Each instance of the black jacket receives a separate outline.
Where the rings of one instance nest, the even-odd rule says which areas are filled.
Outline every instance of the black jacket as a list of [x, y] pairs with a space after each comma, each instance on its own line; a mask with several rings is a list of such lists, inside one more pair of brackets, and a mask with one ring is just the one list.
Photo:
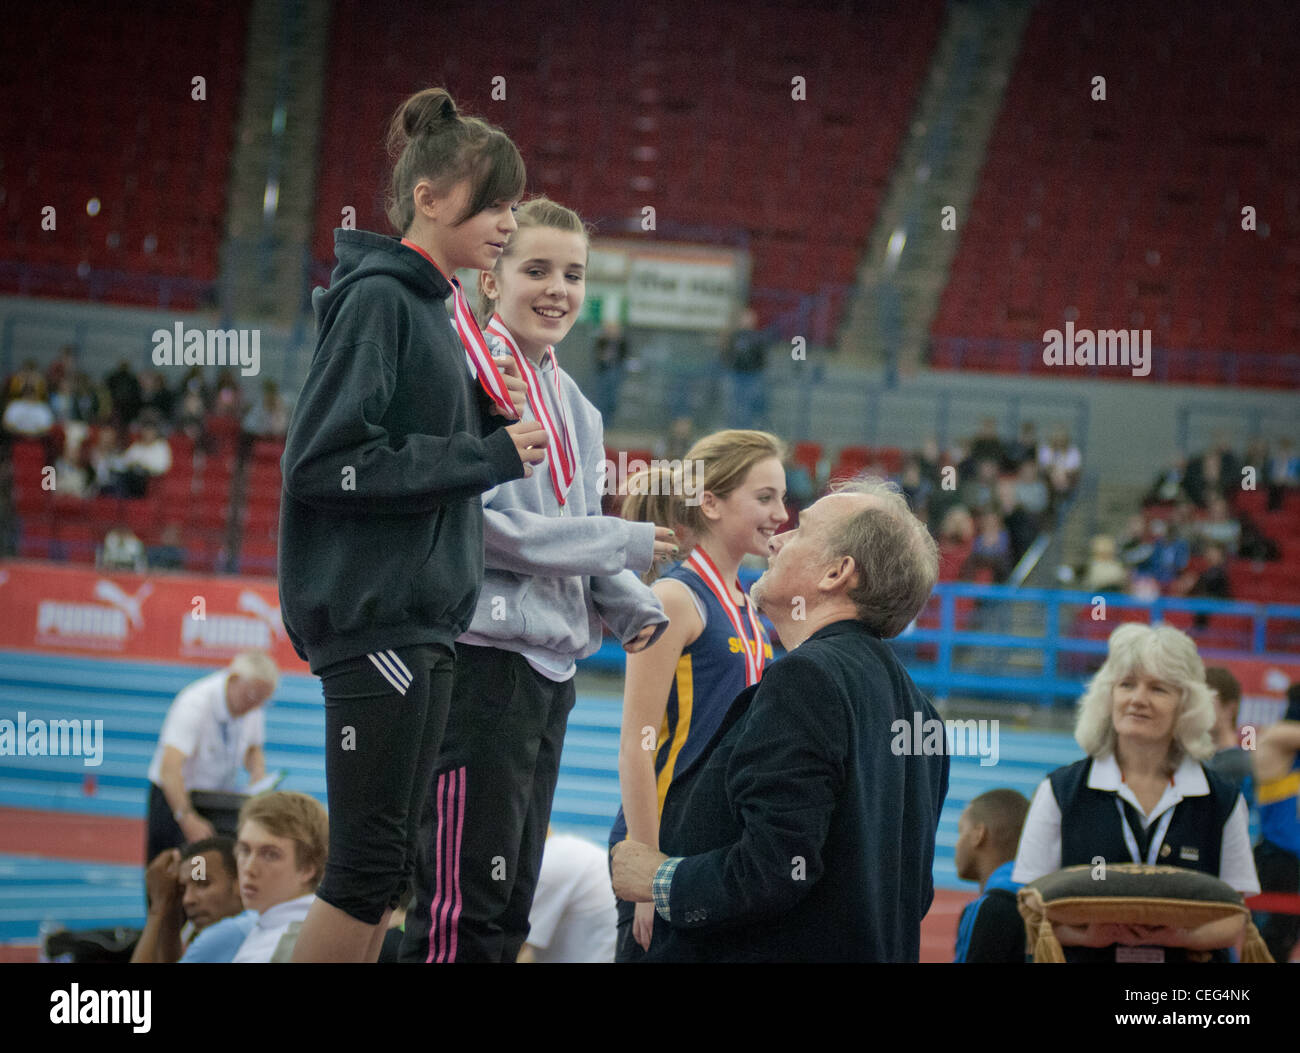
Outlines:
[[902, 756], [892, 753], [893, 722], [939, 719], [930, 702], [915, 686], [889, 646], [857, 621], [845, 620], [824, 627], [766, 671], [760, 683], [739, 694], [715, 736], [695, 763], [673, 781], [664, 803], [659, 847], [670, 856], [685, 856], [674, 873], [669, 900], [671, 926], [657, 914], [647, 961], [918, 961], [921, 922], [933, 899], [932, 869], [936, 830], [948, 782], [948, 756]]
[[355, 230], [335, 231], [337, 262], [329, 288], [313, 292], [318, 331], [317, 346], [289, 428], [282, 465], [284, 478], [279, 541], [279, 588], [283, 620], [295, 648], [316, 673], [330, 664], [376, 651], [426, 643], [451, 644], [469, 626], [483, 578], [482, 491], [523, 475], [523, 466], [500, 417], [488, 417], [488, 401], [469, 372], [466, 355], [445, 306], [452, 287], [429, 261], [392, 238]]

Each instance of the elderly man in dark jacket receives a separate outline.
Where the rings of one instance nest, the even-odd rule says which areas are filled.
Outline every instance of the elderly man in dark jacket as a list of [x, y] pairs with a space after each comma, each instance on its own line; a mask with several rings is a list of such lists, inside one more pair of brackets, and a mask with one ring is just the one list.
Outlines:
[[772, 665], [759, 683], [741, 693], [703, 754], [672, 783], [663, 808], [659, 842], [669, 856], [628, 840], [615, 847], [611, 865], [615, 892], [623, 899], [657, 904], [648, 961], [918, 961], [921, 921], [933, 900], [932, 866], [937, 825], [948, 783], [947, 755], [910, 755], [914, 746], [890, 730], [897, 720], [912, 725], [939, 718], [884, 640], [900, 633], [923, 607], [937, 577], [936, 545], [892, 485], [870, 479], [826, 496], [803, 513], [798, 528], [772, 538], [770, 566], [751, 593], [792, 652]]

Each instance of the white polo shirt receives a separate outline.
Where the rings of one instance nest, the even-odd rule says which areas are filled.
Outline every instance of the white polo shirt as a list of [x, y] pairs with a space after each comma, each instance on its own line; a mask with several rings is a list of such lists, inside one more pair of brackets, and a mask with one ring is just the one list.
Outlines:
[[535, 948], [535, 960], [539, 963], [608, 963], [614, 960], [617, 920], [617, 908], [609, 877], [606, 849], [580, 837], [555, 833], [546, 840], [541, 869], [529, 918], [530, 928], [527, 942]]
[[[1011, 880], [1024, 884], [1062, 868], [1061, 812], [1049, 779], [1044, 779], [1038, 787], [1025, 820]], [[1148, 829], [1185, 798], [1209, 794], [1209, 786], [1201, 764], [1185, 755], [1152, 812], [1147, 814], [1129, 785], [1124, 781], [1113, 753], [1094, 759], [1087, 781], [1089, 788], [1112, 792], [1135, 807]], [[1240, 794], [1222, 830], [1219, 879], [1246, 896], [1258, 894], [1260, 889], [1249, 838], [1247, 806]]]
[[303, 922], [315, 897], [314, 892], [270, 907], [259, 915], [253, 928], [232, 958], [232, 963], [270, 963], [278, 945], [293, 923]]
[[236, 790], [236, 777], [248, 748], [265, 742], [264, 705], [238, 718], [232, 717], [227, 707], [225, 692], [230, 671], [226, 669], [211, 674], [188, 686], [179, 693], [168, 710], [148, 772], [150, 781], [161, 788], [162, 757], [166, 746], [172, 746], [187, 756], [182, 769], [186, 789], [232, 791]]

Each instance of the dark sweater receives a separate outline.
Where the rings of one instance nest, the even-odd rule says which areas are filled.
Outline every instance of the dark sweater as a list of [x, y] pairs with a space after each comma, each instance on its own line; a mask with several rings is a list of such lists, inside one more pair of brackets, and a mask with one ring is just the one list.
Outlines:
[[648, 961], [918, 961], [921, 922], [933, 899], [932, 868], [937, 825], [948, 783], [948, 756], [898, 756], [892, 752], [893, 722], [939, 719], [929, 700], [915, 686], [888, 644], [874, 636], [859, 621], [845, 620], [824, 627], [768, 669], [760, 683], [741, 693], [703, 754], [673, 781], [664, 803], [659, 847], [670, 856], [685, 856], [674, 872], [669, 899], [671, 926], [657, 914]]
[[336, 662], [377, 651], [428, 643], [451, 644], [469, 626], [484, 574], [482, 491], [523, 475], [523, 466], [501, 418], [487, 416], [488, 401], [469, 371], [466, 355], [445, 306], [452, 287], [429, 261], [392, 238], [361, 231], [335, 231], [337, 262], [328, 290], [318, 288], [313, 295], [318, 331], [317, 346], [289, 428], [282, 465], [284, 482], [279, 540], [279, 588], [283, 620], [293, 645], [315, 673]]

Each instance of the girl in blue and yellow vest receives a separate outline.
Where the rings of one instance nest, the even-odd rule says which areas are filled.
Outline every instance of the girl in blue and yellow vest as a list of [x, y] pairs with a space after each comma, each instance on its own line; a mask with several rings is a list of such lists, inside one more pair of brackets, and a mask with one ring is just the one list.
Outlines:
[[[610, 832], [611, 846], [627, 838], [657, 847], [661, 808], [675, 774], [686, 769], [712, 737], [734, 699], [745, 687], [757, 683], [772, 652], [756, 611], [736, 578], [745, 555], [767, 556], [770, 539], [788, 517], [785, 508], [784, 446], [777, 437], [761, 431], [727, 430], [702, 438], [684, 456], [682, 478], [688, 492], [683, 510], [685, 533], [696, 543], [690, 556], [655, 583], [654, 589], [669, 619], [669, 628], [649, 649], [628, 656], [619, 760], [622, 807]], [[648, 947], [653, 926], [653, 904], [618, 903], [617, 962], [637, 961]]]

